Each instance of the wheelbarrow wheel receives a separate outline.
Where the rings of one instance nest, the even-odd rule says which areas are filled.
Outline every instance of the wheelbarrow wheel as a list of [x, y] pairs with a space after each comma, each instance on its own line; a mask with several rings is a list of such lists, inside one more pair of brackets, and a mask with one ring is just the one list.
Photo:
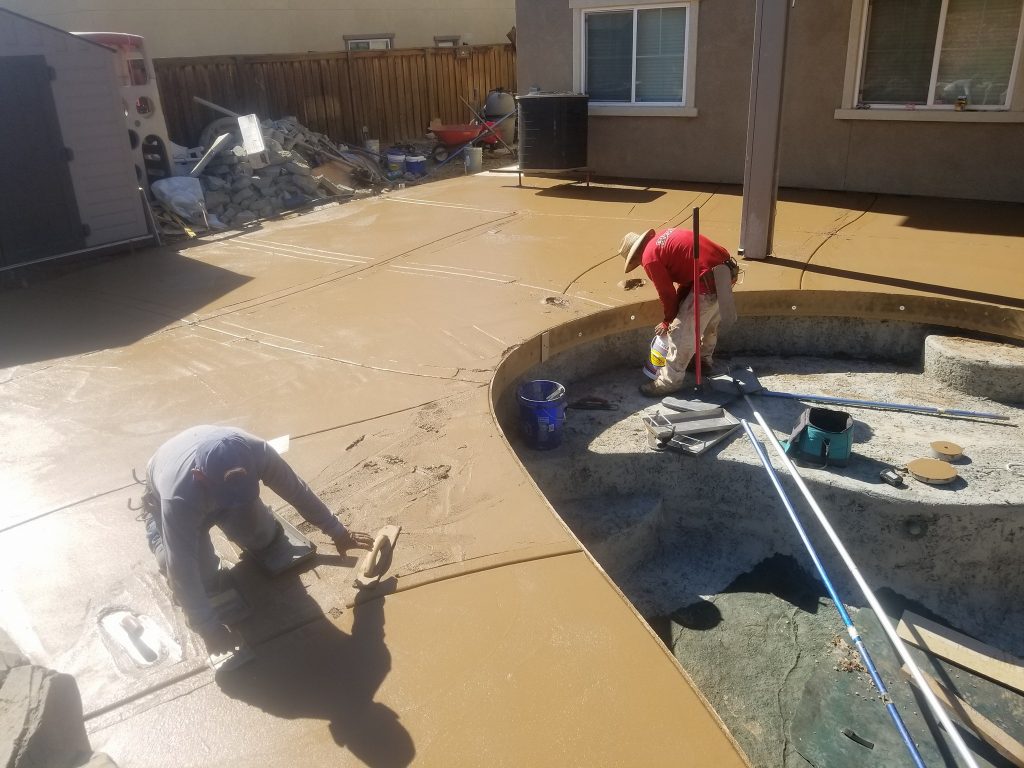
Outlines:
[[441, 163], [448, 159], [449, 155], [448, 149], [443, 145], [437, 145], [432, 152], [433, 157], [436, 162]]

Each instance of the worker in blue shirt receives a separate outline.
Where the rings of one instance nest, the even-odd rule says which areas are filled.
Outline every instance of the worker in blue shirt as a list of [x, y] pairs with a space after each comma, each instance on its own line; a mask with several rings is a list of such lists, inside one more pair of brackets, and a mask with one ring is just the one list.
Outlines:
[[220, 564], [209, 534], [211, 526], [218, 525], [227, 537], [246, 550], [257, 554], [271, 546], [284, 532], [279, 522], [259, 498], [261, 481], [298, 511], [300, 515], [330, 537], [341, 554], [352, 548], [371, 549], [374, 539], [366, 533], [349, 531], [322, 501], [267, 442], [239, 429], [215, 426], [195, 426], [168, 440], [157, 450], [147, 466], [147, 488], [143, 500], [148, 542], [192, 628], [203, 638], [210, 653], [219, 653], [237, 644], [230, 630], [221, 622], [208, 596], [222, 590]]

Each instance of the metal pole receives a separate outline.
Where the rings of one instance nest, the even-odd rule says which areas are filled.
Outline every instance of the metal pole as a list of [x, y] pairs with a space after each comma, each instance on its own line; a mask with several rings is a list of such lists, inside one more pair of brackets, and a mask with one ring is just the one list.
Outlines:
[[1001, 414], [955, 409], [947, 409], [934, 406], [924, 406], [864, 400], [818, 395], [813, 395], [790, 393], [768, 390], [761, 390], [758, 394], [765, 396], [814, 402], [826, 403], [913, 412], [932, 415], [971, 418], [980, 418], [1009, 421], [1010, 417]]
[[694, 207], [692, 212], [693, 228], [693, 285], [692, 289], [693, 295], [694, 317], [695, 359], [696, 386], [701, 387], [701, 339], [699, 279], [700, 275], [699, 260], [700, 253], [699, 234], [699, 207]]
[[908, 730], [874, 664], [872, 659], [843, 603], [835, 589], [788, 496], [761, 445], [754, 435], [752, 429], [746, 420], [741, 419], [740, 423], [754, 447], [756, 454], [767, 472], [823, 582], [837, 609], [843, 622], [869, 673], [892, 720], [907, 748], [913, 761], [918, 768], [925, 768], [925, 764]]
[[928, 685], [917, 664], [898, 635], [892, 623], [820, 507], [810, 492], [789, 456], [761, 415], [754, 407], [748, 395], [744, 394], [744, 399], [764, 433], [774, 452], [789, 472], [856, 582], [865, 598], [875, 613], [886, 635], [915, 680], [932, 713], [942, 724], [967, 768], [978, 768], [977, 763], [956, 727]]

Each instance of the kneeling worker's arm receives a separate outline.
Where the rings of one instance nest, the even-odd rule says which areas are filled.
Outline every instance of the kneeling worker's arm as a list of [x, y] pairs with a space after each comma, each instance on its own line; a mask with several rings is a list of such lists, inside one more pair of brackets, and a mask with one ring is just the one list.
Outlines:
[[333, 539], [346, 536], [348, 530], [330, 511], [324, 503], [292, 469], [277, 452], [263, 441], [253, 447], [253, 455], [263, 457], [261, 479], [269, 488], [294, 507], [304, 519], [316, 526], [325, 534]]

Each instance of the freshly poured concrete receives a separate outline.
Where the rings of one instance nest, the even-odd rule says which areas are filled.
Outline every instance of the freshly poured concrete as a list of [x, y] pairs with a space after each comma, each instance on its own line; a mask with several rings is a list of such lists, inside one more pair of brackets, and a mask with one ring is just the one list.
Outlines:
[[[324, 210], [180, 250], [155, 250], [121, 258], [0, 296], [0, 383], [5, 397], [0, 454], [0, 623], [35, 661], [77, 674], [95, 745], [123, 763], [144, 765], [331, 764], [660, 764], [687, 754], [694, 765], [742, 765], [743, 759], [674, 662], [559, 520], [510, 450], [491, 413], [492, 401], [549, 329], [563, 348], [616, 323], [654, 325], [653, 288], [623, 292], [615, 251], [623, 231], [686, 223], [693, 205], [702, 205], [703, 232], [734, 248], [740, 201], [735, 188], [664, 189], [622, 184], [581, 188], [531, 177], [522, 190], [508, 174], [487, 174]], [[242, 572], [243, 590], [261, 607], [243, 628], [261, 660], [232, 684], [215, 684], [203, 665], [201, 650], [171, 606], [127, 501], [139, 491], [130, 478], [160, 442], [186, 426], [204, 422], [234, 424], [266, 437], [291, 434], [290, 462], [348, 523], [368, 531], [393, 522], [403, 525], [388, 596], [352, 609], [348, 584], [355, 557], [341, 558], [315, 533], [323, 555], [315, 569], [278, 582]], [[806, 195], [781, 205], [777, 236], [791, 262], [817, 261], [836, 245], [835, 223], [868, 218], [866, 196]], [[128, 609], [152, 617], [174, 637], [182, 652], [144, 670], [120, 667], [99, 629], [103, 614]], [[803, 273], [792, 265], [746, 264], [740, 311], [786, 312]], [[1006, 264], [999, 293], [1024, 297], [1019, 269], [1020, 216], [997, 209], [1005, 231], [973, 238], [977, 251]], [[956, 324], [1024, 338], [1019, 310], [976, 304]], [[807, 294], [797, 313], [883, 316], [898, 309], [858, 294], [846, 305]], [[906, 309], [933, 322], [947, 307], [942, 291]]]

